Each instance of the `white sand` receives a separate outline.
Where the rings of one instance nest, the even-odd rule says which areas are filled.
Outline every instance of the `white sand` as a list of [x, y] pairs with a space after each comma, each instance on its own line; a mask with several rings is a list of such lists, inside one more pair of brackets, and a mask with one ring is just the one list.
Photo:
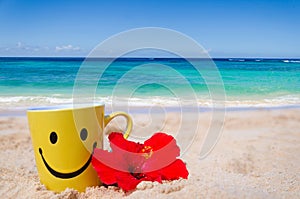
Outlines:
[[[284, 109], [280, 110], [265, 110], [230, 112], [227, 113], [222, 136], [213, 151], [204, 159], [199, 158], [204, 132], [210, 124], [210, 113], [201, 113], [199, 124], [199, 135], [193, 144], [181, 158], [186, 162], [190, 174], [188, 180], [180, 180], [161, 184], [148, 182], [142, 182], [134, 192], [126, 193], [115, 187], [96, 187], [88, 188], [84, 194], [70, 189], [58, 194], [49, 191], [40, 183], [35, 165], [34, 156], [26, 117], [0, 117], [0, 173], [0, 198], [7, 198], [119, 198], [123, 196], [131, 198], [232, 198], [300, 198], [300, 109]], [[158, 115], [150, 118], [145, 114], [134, 114], [135, 127], [131, 137], [146, 137], [160, 129], [167, 133], [176, 132], [180, 123], [180, 119], [176, 113], [170, 113], [162, 125], [163, 117]], [[189, 120], [181, 127], [187, 132], [193, 131], [198, 118], [191, 112], [188, 116]], [[116, 121], [109, 125], [106, 131], [119, 130], [123, 125], [118, 126]]]

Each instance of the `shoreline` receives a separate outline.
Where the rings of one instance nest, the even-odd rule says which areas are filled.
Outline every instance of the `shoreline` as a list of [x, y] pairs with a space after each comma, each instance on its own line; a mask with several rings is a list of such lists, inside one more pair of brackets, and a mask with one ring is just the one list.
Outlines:
[[209, 96], [198, 94], [199, 96], [192, 95], [188, 96], [183, 95], [174, 97], [174, 96], [153, 95], [135, 96], [119, 96], [111, 94], [104, 96], [82, 95], [84, 96], [73, 96], [72, 93], [68, 94], [42, 94], [42, 93], [38, 95], [37, 94], [9, 95], [2, 95], [0, 98], [0, 108], [4, 106], [8, 107], [37, 106], [63, 104], [68, 103], [72, 103], [75, 101], [98, 102], [104, 103], [109, 105], [112, 104], [119, 104], [128, 106], [145, 106], [154, 105], [175, 106], [182, 105], [186, 106], [190, 105], [207, 106], [211, 106], [219, 102], [231, 107], [234, 106], [262, 106], [295, 105], [300, 105], [300, 94], [296, 93], [290, 94], [281, 94], [275, 95], [271, 94], [261, 95], [252, 95], [246, 96], [242, 95], [232, 96], [234, 95], [228, 96], [229, 95], [221, 96], [216, 96], [213, 98]]
[[[198, 108], [191, 106], [180, 106], [182, 107], [174, 106], [166, 106], [150, 105], [146, 106], [146, 105], [142, 106], [136, 105], [138, 106], [119, 106], [115, 108], [105, 104], [107, 114], [114, 111], [125, 111], [130, 110], [129, 113], [132, 114], [145, 114], [150, 112], [159, 114], [163, 112], [170, 113], [178, 113], [182, 112], [195, 113], [203, 113], [216, 111], [216, 112], [220, 111], [231, 112], [251, 111], [268, 110], [281, 110], [300, 109], [300, 104], [273, 105], [267, 106], [255, 106], [251, 105], [245, 106], [227, 106], [219, 108], [215, 108], [207, 106], [198, 106]], [[0, 117], [26, 117], [26, 109], [34, 107], [42, 107], [40, 106], [24, 106], [22, 107], [0, 107]], [[67, 104], [52, 104], [44, 106], [54, 106], [65, 105]], [[159, 108], [156, 111], [155, 108]]]

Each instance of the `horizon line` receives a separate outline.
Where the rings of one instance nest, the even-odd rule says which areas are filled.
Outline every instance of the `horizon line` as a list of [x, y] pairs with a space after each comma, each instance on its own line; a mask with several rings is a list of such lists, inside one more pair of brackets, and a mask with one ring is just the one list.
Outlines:
[[140, 56], [134, 57], [95, 57], [77, 56], [0, 56], [0, 60], [2, 58], [38, 58], [63, 58], [61, 59], [66, 58], [88, 59], [231, 59], [235, 60], [240, 59], [266, 59], [264, 60], [273, 59], [300, 59], [300, 57], [209, 57], [205, 58], [205, 57], [200, 58], [196, 57], [189, 57], [185, 58], [181, 57], [138, 57]]

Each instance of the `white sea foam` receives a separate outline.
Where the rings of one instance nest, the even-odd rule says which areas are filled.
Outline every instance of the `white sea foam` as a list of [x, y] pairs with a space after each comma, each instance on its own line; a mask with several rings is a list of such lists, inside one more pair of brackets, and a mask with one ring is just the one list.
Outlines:
[[[142, 98], [134, 97], [136, 98], [131, 98], [113, 97], [109, 96], [105, 97], [96, 97], [93, 99], [82, 98], [80, 102], [100, 102], [104, 103], [109, 106], [129, 107], [143, 107], [147, 106], [168, 107], [195, 106], [204, 107], [211, 107], [222, 104], [227, 107], [270, 107], [290, 105], [295, 105], [300, 106], [300, 96], [296, 95], [287, 95], [278, 97], [259, 99], [237, 100], [228, 100], [224, 102], [217, 102], [210, 99], [187, 100], [183, 100], [176, 98], [159, 97], [159, 96], [154, 97]], [[37, 106], [53, 105], [64, 104], [69, 104], [74, 102], [71, 97], [45, 96], [2, 96], [0, 99], [0, 109], [20, 109], [28, 107]]]
[[282, 62], [287, 63], [300, 63], [300, 60], [282, 60]]
[[1, 106], [6, 105], [22, 105], [41, 104], [45, 104], [43, 103], [50, 104], [69, 103], [72, 102], [72, 99], [68, 98], [49, 97], [44, 96], [3, 96], [5, 97], [0, 97], [0, 100]]

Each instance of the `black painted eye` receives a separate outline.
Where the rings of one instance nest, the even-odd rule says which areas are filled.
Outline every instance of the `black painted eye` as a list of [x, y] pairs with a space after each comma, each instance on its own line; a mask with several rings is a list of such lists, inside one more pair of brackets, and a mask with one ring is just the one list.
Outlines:
[[88, 133], [86, 128], [83, 128], [80, 133], [80, 137], [82, 141], [83, 139], [83, 141], [87, 139]]
[[53, 145], [54, 144], [57, 142], [58, 139], [58, 137], [56, 133], [57, 132], [51, 132], [50, 137], [50, 141]]

